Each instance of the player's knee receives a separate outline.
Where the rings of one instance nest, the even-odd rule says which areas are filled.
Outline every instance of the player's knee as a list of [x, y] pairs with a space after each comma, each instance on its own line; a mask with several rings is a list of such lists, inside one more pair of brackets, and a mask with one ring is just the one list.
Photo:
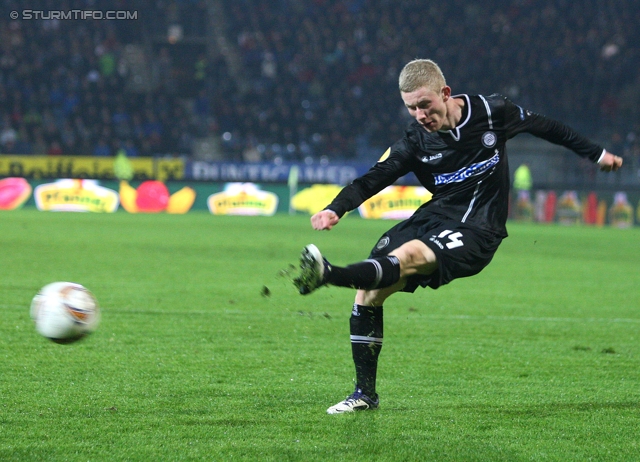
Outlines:
[[378, 290], [369, 290], [359, 289], [356, 294], [355, 303], [362, 306], [382, 306], [382, 302], [385, 300], [381, 300], [378, 296]]
[[398, 257], [400, 263], [401, 277], [405, 277], [417, 274], [430, 274], [437, 269], [437, 258], [433, 251], [425, 244], [419, 240], [413, 240], [404, 244], [400, 247], [389, 254]]
[[355, 303], [364, 306], [382, 306], [384, 302], [388, 297], [402, 289], [406, 283], [406, 279], [402, 279], [391, 286], [379, 289], [374, 289], [370, 290], [362, 289], [357, 290], [355, 299]]

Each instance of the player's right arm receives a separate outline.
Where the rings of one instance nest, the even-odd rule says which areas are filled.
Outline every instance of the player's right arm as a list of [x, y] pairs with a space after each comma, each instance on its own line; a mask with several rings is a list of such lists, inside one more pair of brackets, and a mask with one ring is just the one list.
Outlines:
[[311, 217], [312, 227], [317, 230], [329, 230], [336, 225], [344, 214], [354, 209], [386, 187], [392, 184], [399, 178], [410, 172], [412, 167], [411, 158], [412, 149], [407, 139], [403, 138], [387, 150], [374, 166], [370, 168], [368, 172], [356, 179], [351, 183], [343, 188], [327, 207]]

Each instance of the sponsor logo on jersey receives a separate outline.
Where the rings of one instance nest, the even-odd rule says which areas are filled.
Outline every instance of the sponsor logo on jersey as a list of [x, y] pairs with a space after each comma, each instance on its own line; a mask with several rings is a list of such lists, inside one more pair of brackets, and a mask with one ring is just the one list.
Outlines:
[[473, 176], [479, 175], [494, 167], [499, 161], [499, 154], [497, 149], [495, 155], [490, 159], [477, 163], [471, 165], [454, 172], [434, 175], [435, 185], [450, 184], [450, 183], [461, 182]]
[[495, 146], [497, 142], [497, 137], [495, 133], [491, 131], [486, 131], [482, 136], [482, 144], [487, 148], [491, 148]]
[[444, 247], [442, 243], [437, 239], [435, 235], [429, 238], [430, 241], [435, 243], [440, 249], [444, 249]]
[[424, 156], [421, 158], [421, 162], [426, 163], [433, 160], [439, 159], [443, 157], [443, 153], [439, 153], [434, 155], [428, 156]]

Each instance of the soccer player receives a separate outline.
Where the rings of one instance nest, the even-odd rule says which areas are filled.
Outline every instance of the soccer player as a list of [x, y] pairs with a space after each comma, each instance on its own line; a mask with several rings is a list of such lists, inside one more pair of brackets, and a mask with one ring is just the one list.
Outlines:
[[341, 217], [407, 173], [413, 172], [422, 185], [433, 194], [432, 199], [418, 208], [410, 218], [397, 224], [380, 237], [366, 260], [343, 267], [331, 265], [314, 244], [307, 245], [301, 254], [300, 275], [293, 281], [301, 294], [306, 295], [327, 284], [357, 289], [350, 321], [350, 335], [356, 374], [355, 392], [327, 410], [329, 415], [378, 408], [379, 400], [376, 390], [377, 363], [383, 340], [383, 302], [396, 291], [413, 292], [420, 286], [435, 289], [455, 279], [475, 275], [488, 265], [501, 242], [507, 235], [506, 226], [510, 180], [506, 151], [506, 140], [524, 132], [566, 147], [598, 164], [603, 171], [614, 171], [621, 167], [622, 159], [590, 141], [562, 123], [524, 109], [501, 95], [453, 95], [438, 65], [430, 60], [418, 59], [407, 63], [399, 75], [399, 91], [409, 114], [415, 119], [406, 130], [403, 138], [394, 143], [369, 171], [342, 189], [327, 207], [310, 218], [315, 230], [329, 230], [338, 223]]

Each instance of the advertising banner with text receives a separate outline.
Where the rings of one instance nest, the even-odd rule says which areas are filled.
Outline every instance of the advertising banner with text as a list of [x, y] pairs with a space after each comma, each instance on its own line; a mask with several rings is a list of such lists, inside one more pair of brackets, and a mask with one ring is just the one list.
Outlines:
[[[0, 155], [0, 177], [20, 177], [30, 179], [39, 179], [43, 178], [58, 179], [68, 178], [83, 179], [114, 179], [114, 157], [73, 156], [38, 156]], [[134, 180], [155, 179], [162, 181], [173, 180], [180, 180], [184, 178], [184, 160], [178, 159], [128, 158], [134, 171]]]
[[[281, 164], [269, 163], [244, 163], [222, 162], [188, 161], [185, 164], [184, 179], [198, 181], [231, 182], [282, 183], [287, 183], [292, 169], [296, 168], [297, 181], [302, 184], [328, 184], [345, 185], [367, 172], [372, 165], [371, 163], [357, 162], [341, 162], [326, 164], [285, 163]], [[397, 184], [418, 184], [412, 173], [398, 180]]]

